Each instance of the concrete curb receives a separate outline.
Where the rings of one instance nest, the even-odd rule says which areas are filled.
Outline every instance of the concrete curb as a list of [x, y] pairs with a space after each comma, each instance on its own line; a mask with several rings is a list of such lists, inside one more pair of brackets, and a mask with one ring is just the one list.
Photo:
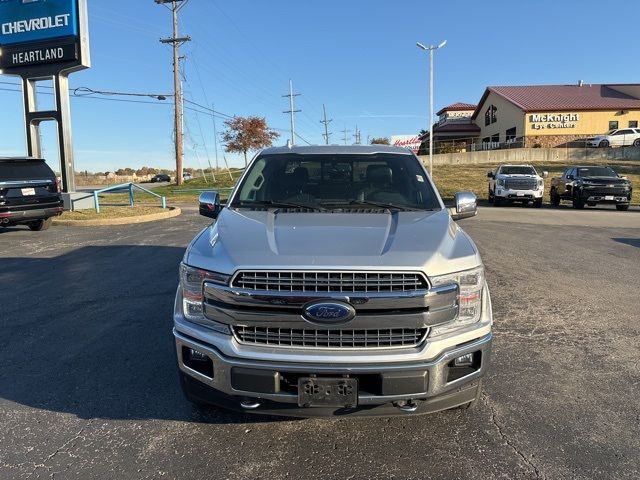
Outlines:
[[181, 209], [177, 207], [169, 207], [168, 211], [154, 214], [126, 217], [106, 219], [84, 220], [65, 220], [54, 218], [53, 225], [66, 226], [103, 226], [124, 225], [142, 223], [156, 221], [176, 217], [182, 213]]

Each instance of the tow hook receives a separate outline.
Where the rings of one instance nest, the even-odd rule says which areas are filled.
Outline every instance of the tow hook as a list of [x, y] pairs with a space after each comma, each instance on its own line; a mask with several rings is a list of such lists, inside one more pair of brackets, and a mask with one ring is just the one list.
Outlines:
[[418, 407], [418, 404], [411, 399], [407, 400], [405, 400], [394, 402], [394, 406], [404, 412], [410, 413], [416, 411]]
[[240, 404], [241, 407], [246, 410], [253, 410], [257, 408], [261, 405], [261, 403], [251, 399], [246, 398], [248, 399], [243, 399]]

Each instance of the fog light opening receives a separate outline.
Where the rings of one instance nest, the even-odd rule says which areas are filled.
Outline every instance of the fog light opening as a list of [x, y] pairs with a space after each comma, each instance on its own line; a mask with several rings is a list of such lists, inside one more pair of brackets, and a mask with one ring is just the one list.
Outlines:
[[182, 349], [182, 356], [184, 365], [189, 368], [211, 379], [214, 377], [213, 364], [212, 360], [205, 353], [189, 347], [183, 346]]
[[448, 383], [458, 380], [474, 373], [480, 369], [482, 352], [477, 350], [476, 352], [468, 353], [455, 358], [448, 363], [447, 376], [447, 383]]

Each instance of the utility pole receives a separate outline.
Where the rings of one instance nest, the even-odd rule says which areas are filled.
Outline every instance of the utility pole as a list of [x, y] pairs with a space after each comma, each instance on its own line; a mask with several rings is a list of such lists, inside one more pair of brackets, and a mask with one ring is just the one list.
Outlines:
[[323, 124], [324, 124], [325, 133], [323, 135], [325, 142], [326, 145], [329, 145], [330, 141], [330, 133], [328, 130], [328, 124], [334, 120], [332, 119], [327, 120], [326, 109], [324, 103], [323, 106], [324, 119], [319, 122]]
[[352, 131], [348, 129], [347, 130], [346, 125], [344, 130], [342, 130], [343, 136], [343, 140], [345, 145], [347, 145], [348, 137], [348, 133], [349, 133]]
[[302, 111], [300, 110], [295, 110], [294, 105], [294, 97], [301, 95], [299, 94], [294, 94], [293, 91], [292, 81], [290, 78], [289, 83], [289, 94], [282, 96], [285, 97], [289, 97], [290, 110], [282, 112], [290, 115], [291, 135], [291, 145], [295, 145], [295, 123], [294, 114]]
[[218, 146], [217, 141], [218, 141], [217, 134], [217, 126], [215, 116], [215, 106], [216, 105], [212, 104], [212, 110], [211, 117], [213, 122], [214, 142], [215, 153], [216, 171], [219, 169]]
[[359, 130], [357, 124], [355, 127], [354, 141], [356, 145], [362, 144], [361, 143], [361, 133]]
[[191, 40], [190, 36], [178, 37], [178, 12], [187, 4], [188, 0], [155, 0], [156, 3], [165, 6], [172, 11], [173, 29], [173, 34], [171, 38], [164, 38], [159, 41], [164, 44], [172, 44], [173, 50], [174, 95], [175, 107], [175, 146], [176, 168], [176, 183], [180, 186], [183, 182], [183, 160], [184, 156], [183, 145], [183, 109], [182, 86], [180, 78], [180, 60], [179, 49], [181, 45]]

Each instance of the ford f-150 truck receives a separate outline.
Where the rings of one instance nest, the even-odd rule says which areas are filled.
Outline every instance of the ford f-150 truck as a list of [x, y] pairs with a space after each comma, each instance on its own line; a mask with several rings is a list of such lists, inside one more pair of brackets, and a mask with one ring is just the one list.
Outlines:
[[551, 203], [556, 206], [563, 200], [571, 200], [574, 208], [581, 209], [586, 205], [593, 206], [600, 204], [614, 204], [618, 210], [624, 211], [628, 210], [632, 196], [632, 186], [629, 180], [618, 175], [610, 166], [577, 166], [566, 168], [561, 177], [553, 178], [550, 191]]
[[488, 369], [492, 339], [492, 309], [483, 264], [474, 242], [454, 221], [476, 215], [476, 197], [470, 192], [456, 193], [455, 206], [447, 209], [419, 159], [410, 150], [377, 145], [369, 146], [276, 147], [263, 150], [251, 162], [224, 206], [216, 192], [204, 192], [200, 198], [200, 213], [217, 221], [201, 231], [189, 245], [180, 266], [180, 281], [175, 300], [174, 335], [182, 388], [188, 399], [198, 404], [211, 404], [240, 411], [303, 417], [331, 415], [399, 415], [471, 407], [480, 397], [483, 376]]
[[532, 165], [501, 165], [496, 168], [495, 172], [488, 172], [487, 176], [489, 179], [489, 190], [488, 194], [489, 202], [497, 206], [501, 205], [504, 202], [518, 202], [527, 203], [532, 202], [535, 207], [539, 208], [542, 206], [544, 193], [544, 179], [548, 174], [546, 171], [540, 176]]

